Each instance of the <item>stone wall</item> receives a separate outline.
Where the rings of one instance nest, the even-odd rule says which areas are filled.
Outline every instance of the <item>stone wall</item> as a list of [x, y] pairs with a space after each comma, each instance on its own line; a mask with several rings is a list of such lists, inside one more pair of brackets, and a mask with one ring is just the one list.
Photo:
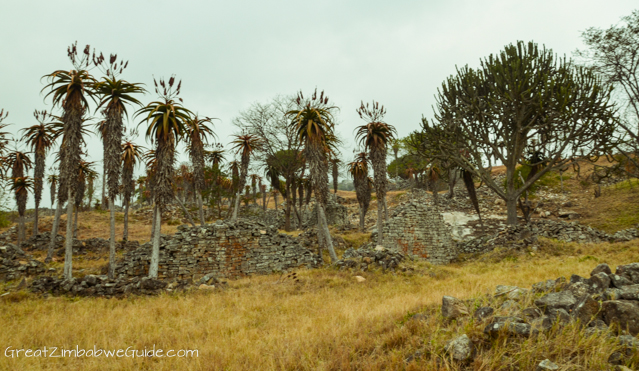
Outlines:
[[384, 240], [383, 245], [387, 247], [396, 248], [402, 252], [424, 258], [434, 264], [447, 264], [456, 257], [456, 249], [452, 240], [450, 227], [444, 223], [443, 217], [437, 210], [423, 203], [411, 201], [397, 207], [393, 212], [389, 220], [384, 226]]
[[[221, 220], [205, 227], [194, 227], [180, 226], [177, 233], [170, 237], [163, 236], [160, 250], [159, 279], [191, 279], [196, 280], [206, 275], [212, 275], [219, 278], [237, 278], [254, 274], [265, 274], [302, 266], [313, 267], [319, 264], [316, 255], [304, 248], [290, 236], [278, 233], [276, 229], [260, 223], [243, 220], [233, 222]], [[116, 269], [117, 274], [123, 276], [147, 276], [152, 246], [148, 243], [135, 250], [127, 253]]]

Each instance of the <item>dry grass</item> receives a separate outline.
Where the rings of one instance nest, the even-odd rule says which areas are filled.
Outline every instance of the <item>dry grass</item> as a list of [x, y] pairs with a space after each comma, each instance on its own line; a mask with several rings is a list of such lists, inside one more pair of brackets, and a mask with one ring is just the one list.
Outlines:
[[[0, 318], [0, 343], [5, 347], [41, 348], [47, 346], [91, 348], [94, 344], [103, 348], [127, 348], [198, 349], [199, 358], [108, 359], [104, 358], [0, 358], [0, 369], [64, 369], [79, 370], [139, 369], [167, 370], [182, 369], [310, 370], [449, 369], [445, 361], [437, 367], [435, 356], [456, 333], [467, 332], [476, 337], [480, 327], [469, 321], [443, 325], [437, 310], [444, 294], [461, 298], [482, 297], [500, 283], [528, 287], [535, 282], [575, 273], [586, 276], [596, 263], [606, 262], [612, 266], [637, 260], [636, 253], [639, 242], [591, 245], [562, 244], [546, 240], [536, 256], [524, 253], [496, 262], [492, 258], [436, 268], [426, 263], [413, 263], [414, 274], [384, 274], [380, 272], [352, 272], [324, 269], [299, 271], [300, 283], [282, 280], [276, 275], [254, 277], [230, 282], [228, 288], [215, 291], [202, 291], [149, 298], [99, 299], [38, 298], [20, 293], [4, 296]], [[497, 370], [506, 365], [516, 365], [523, 370], [547, 357], [574, 370], [592, 370], [603, 364], [615, 346], [612, 342], [580, 337], [576, 329], [569, 327], [553, 337], [523, 340], [523, 345], [504, 346], [479, 355], [471, 368], [477, 370]], [[424, 358], [412, 364], [404, 364], [404, 358], [418, 350], [424, 352]], [[428, 321], [406, 321], [411, 313], [427, 312]], [[363, 275], [367, 280], [361, 284], [355, 281], [353, 275]]]

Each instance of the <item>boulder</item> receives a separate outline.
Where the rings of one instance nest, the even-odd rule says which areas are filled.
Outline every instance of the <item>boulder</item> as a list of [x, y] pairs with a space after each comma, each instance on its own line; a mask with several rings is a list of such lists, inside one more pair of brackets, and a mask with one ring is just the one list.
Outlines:
[[527, 294], [528, 290], [520, 288], [516, 286], [498, 285], [496, 287], [495, 296], [500, 296], [505, 295], [509, 299], [514, 300], [518, 300]]
[[601, 307], [600, 303], [592, 298], [590, 295], [584, 296], [575, 307], [573, 311], [572, 316], [577, 320], [583, 325], [587, 325], [594, 319], [597, 317], [600, 311]]
[[618, 298], [624, 300], [639, 300], [639, 284], [635, 284], [637, 285], [631, 285], [623, 286], [623, 287], [619, 289]]
[[608, 275], [610, 275], [612, 272], [610, 268], [607, 264], [603, 263], [598, 265], [590, 272], [591, 277], [599, 273], [603, 273], [602, 272]]
[[443, 296], [442, 303], [442, 313], [443, 317], [449, 319], [453, 319], [468, 315], [469, 311], [466, 305], [460, 300], [456, 298], [449, 296]]
[[445, 351], [452, 356], [453, 360], [460, 362], [466, 362], [472, 359], [473, 353], [473, 343], [468, 336], [465, 334], [456, 338], [448, 343], [445, 347]]
[[615, 274], [610, 274], [609, 277], [611, 281], [611, 285], [616, 288], [620, 288], [624, 286], [631, 285], [634, 283], [627, 278], [626, 277]]
[[474, 316], [478, 321], [482, 321], [487, 318], [493, 315], [494, 311], [495, 310], [491, 307], [480, 307], [475, 311]]
[[602, 306], [602, 311], [603, 319], [609, 326], [613, 324], [617, 325], [620, 330], [628, 330], [630, 334], [635, 335], [639, 334], [639, 301], [621, 300], [611, 300], [609, 301], [605, 301]]
[[535, 300], [535, 305], [541, 309], [546, 313], [552, 309], [563, 309], [569, 311], [576, 305], [577, 301], [574, 295], [569, 291], [562, 291], [560, 292], [550, 293], [546, 295], [539, 299]]
[[630, 281], [635, 284], [639, 284], [639, 263], [630, 263], [632, 264], [622, 265], [617, 267], [615, 274], [626, 278]]
[[538, 364], [536, 368], [536, 371], [552, 371], [559, 370], [559, 366], [548, 359], [545, 359]]
[[607, 274], [603, 272], [600, 272], [590, 277], [589, 281], [592, 291], [596, 293], [600, 293], [609, 288], [611, 280]]

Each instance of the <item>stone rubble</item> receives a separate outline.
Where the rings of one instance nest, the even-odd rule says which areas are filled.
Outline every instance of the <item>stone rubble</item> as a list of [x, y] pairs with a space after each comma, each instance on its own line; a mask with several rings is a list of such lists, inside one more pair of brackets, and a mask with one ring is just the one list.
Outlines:
[[[444, 319], [457, 319], [472, 315], [478, 323], [485, 323], [484, 334], [489, 337], [505, 336], [509, 338], [537, 336], [542, 333], [546, 333], [557, 326], [564, 326], [574, 321], [589, 334], [610, 329], [611, 334], [616, 334], [619, 344], [623, 345], [623, 351], [610, 354], [609, 363], [619, 366], [639, 351], [639, 341], [636, 337], [639, 333], [639, 263], [618, 266], [614, 274], [606, 264], [601, 264], [593, 269], [590, 279], [573, 274], [568, 282], [564, 277], [536, 283], [528, 290], [514, 286], [499, 286], [491, 300], [492, 306], [479, 307], [470, 312], [464, 301], [448, 296], [443, 296], [441, 311]], [[535, 301], [533, 307], [520, 308], [517, 300], [523, 303], [527, 295], [541, 296]], [[492, 308], [499, 306], [501, 296], [516, 309], [505, 316], [503, 304], [499, 309]], [[539, 362], [537, 370], [553, 370], [559, 367], [549, 360]], [[462, 337], [457, 337], [446, 346], [445, 351], [450, 352], [450, 346]], [[518, 292], [516, 300], [508, 299], [509, 294]], [[625, 281], [609, 279], [613, 276], [623, 277]]]
[[4, 246], [0, 246], [0, 282], [14, 280], [22, 277], [38, 275], [45, 272], [45, 268], [43, 263], [37, 260], [33, 259], [25, 253], [19, 251], [15, 245], [11, 244], [8, 244]]

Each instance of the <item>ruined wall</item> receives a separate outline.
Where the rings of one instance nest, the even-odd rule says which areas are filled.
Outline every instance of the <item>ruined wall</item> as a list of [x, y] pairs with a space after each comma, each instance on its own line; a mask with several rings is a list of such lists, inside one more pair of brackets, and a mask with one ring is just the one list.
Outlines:
[[[263, 224], [244, 220], [240, 220], [234, 223], [229, 221], [219, 221], [205, 227], [194, 227], [180, 226], [176, 235], [161, 240], [159, 271], [158, 279], [198, 279], [205, 275], [211, 274], [216, 277], [225, 278], [237, 278], [253, 274], [266, 274], [304, 265], [310, 267], [317, 265], [317, 257], [310, 251], [304, 248], [290, 236], [278, 233], [276, 229], [267, 227]], [[117, 274], [125, 276], [147, 276], [152, 246], [148, 242], [137, 249], [126, 254], [116, 269]]]
[[447, 264], [457, 256], [455, 245], [452, 240], [450, 227], [444, 223], [443, 217], [436, 209], [422, 203], [411, 201], [411, 202], [398, 206], [393, 212], [389, 220], [384, 226], [384, 246], [396, 248], [402, 252], [424, 258], [434, 264]]

